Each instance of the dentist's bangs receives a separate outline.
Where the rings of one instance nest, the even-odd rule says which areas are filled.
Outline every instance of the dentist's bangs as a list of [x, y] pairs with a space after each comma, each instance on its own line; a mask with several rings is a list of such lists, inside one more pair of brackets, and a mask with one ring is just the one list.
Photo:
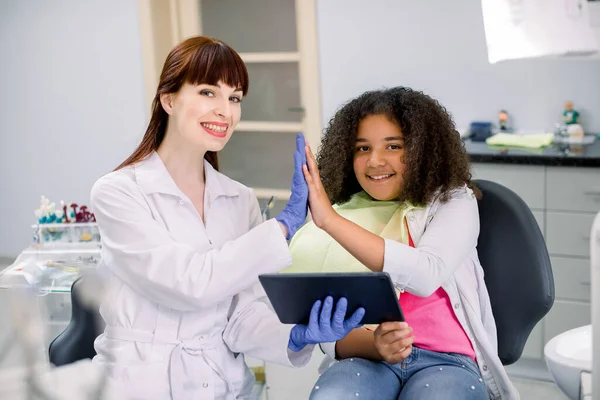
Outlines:
[[239, 54], [226, 44], [219, 41], [215, 41], [201, 46], [191, 55], [185, 81], [191, 84], [203, 84], [216, 85], [220, 81], [227, 85], [241, 90], [244, 96], [248, 93], [249, 82], [247, 69]]

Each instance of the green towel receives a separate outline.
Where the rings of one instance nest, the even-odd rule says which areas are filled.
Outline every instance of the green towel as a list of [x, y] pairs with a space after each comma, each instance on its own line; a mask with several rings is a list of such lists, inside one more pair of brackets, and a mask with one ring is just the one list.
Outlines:
[[500, 152], [512, 150], [516, 150], [516, 149], [520, 151], [532, 154], [540, 155], [544, 154], [544, 148], [530, 148], [522, 147], [508, 146], [504, 146], [488, 145], [489, 150], [496, 150]]
[[523, 135], [503, 133], [498, 133], [485, 140], [488, 145], [517, 147], [534, 148], [539, 148], [548, 146], [553, 143], [554, 134], [550, 133], [536, 134], [527, 134]]

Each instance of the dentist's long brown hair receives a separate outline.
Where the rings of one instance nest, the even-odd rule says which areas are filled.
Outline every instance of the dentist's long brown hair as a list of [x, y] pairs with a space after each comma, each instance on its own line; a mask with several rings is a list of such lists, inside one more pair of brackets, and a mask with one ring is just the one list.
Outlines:
[[[208, 37], [199, 36], [187, 39], [174, 48], [168, 55], [162, 70], [156, 94], [152, 103], [152, 112], [150, 121], [142, 141], [133, 153], [119, 166], [117, 170], [142, 160], [158, 149], [164, 138], [167, 126], [168, 116], [160, 101], [160, 96], [164, 94], [177, 93], [184, 83], [216, 85], [220, 81], [230, 86], [242, 88], [243, 96], [247, 94], [249, 84], [246, 66], [237, 52], [224, 42]], [[218, 160], [216, 152], [208, 151], [205, 155], [205, 159], [218, 171]]]

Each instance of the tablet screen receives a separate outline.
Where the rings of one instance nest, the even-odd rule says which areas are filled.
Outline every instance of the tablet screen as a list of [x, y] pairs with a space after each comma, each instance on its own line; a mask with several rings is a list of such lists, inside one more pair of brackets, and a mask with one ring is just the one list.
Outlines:
[[328, 296], [332, 296], [335, 304], [339, 298], [344, 297], [348, 300], [347, 318], [353, 314], [355, 310], [361, 307], [365, 308], [365, 315], [361, 324], [377, 324], [390, 321], [405, 321], [392, 281], [387, 273], [361, 273], [321, 273], [299, 274], [266, 274], [258, 277], [271, 303], [281, 322], [287, 324], [308, 324], [311, 308], [318, 299], [322, 301]]

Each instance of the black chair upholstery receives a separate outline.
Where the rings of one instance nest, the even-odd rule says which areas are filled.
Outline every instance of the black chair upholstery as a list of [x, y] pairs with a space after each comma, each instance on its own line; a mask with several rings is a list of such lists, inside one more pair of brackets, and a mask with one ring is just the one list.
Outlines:
[[49, 361], [56, 366], [62, 366], [80, 360], [88, 358], [91, 359], [96, 355], [94, 348], [94, 341], [99, 334], [103, 332], [104, 328], [103, 323], [98, 310], [90, 308], [82, 300], [81, 292], [83, 288], [84, 279], [88, 279], [91, 277], [80, 277], [73, 283], [71, 288], [72, 316], [67, 328], [52, 341], [49, 347]]
[[499, 357], [504, 365], [512, 364], [520, 358], [527, 340], [532, 330], [551, 308], [555, 299], [554, 283], [550, 260], [544, 238], [530, 209], [519, 196], [507, 188], [497, 183], [483, 180], [474, 180], [475, 185], [482, 191], [482, 199], [478, 202], [480, 218], [480, 232], [477, 249], [485, 275], [485, 281], [490, 297], [492, 310], [497, 327]]

